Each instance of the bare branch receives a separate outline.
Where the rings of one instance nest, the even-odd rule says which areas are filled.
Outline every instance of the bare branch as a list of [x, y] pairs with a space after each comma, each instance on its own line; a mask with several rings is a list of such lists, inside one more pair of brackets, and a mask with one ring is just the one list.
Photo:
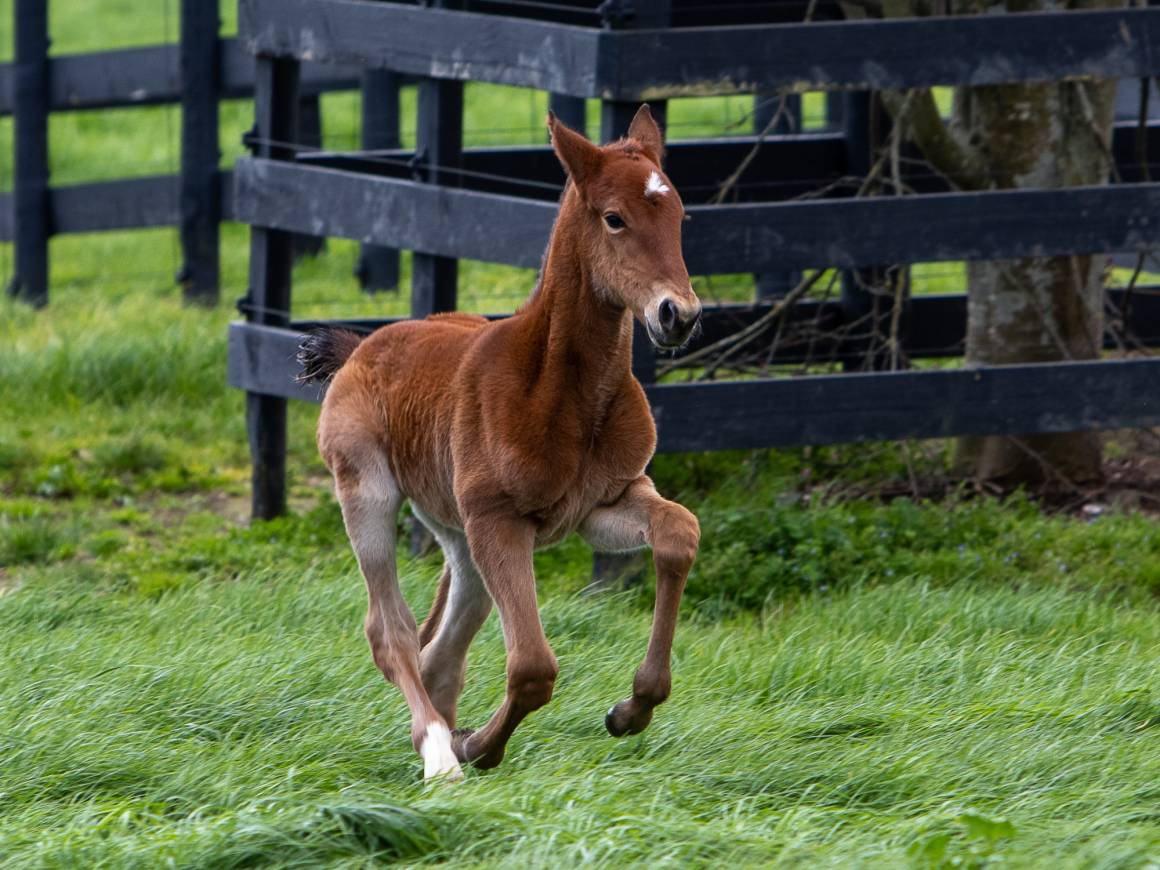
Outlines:
[[981, 159], [968, 147], [958, 141], [941, 117], [932, 92], [928, 89], [915, 89], [904, 94], [896, 91], [882, 91], [882, 101], [897, 124], [906, 123], [910, 137], [919, 147], [930, 164], [960, 190], [979, 190], [989, 188], [989, 176]]
[[699, 350], [678, 359], [659, 370], [657, 374], [658, 378], [680, 367], [688, 367], [690, 363], [709, 357], [718, 352], [730, 353], [743, 346], [765, 330], [771, 323], [782, 316], [803, 296], [813, 287], [826, 271], [819, 269], [804, 279], [794, 288], [771, 307], [762, 317], [743, 329]]
[[1110, 128], [1106, 133], [1101, 127], [1100, 123], [1096, 120], [1093, 106], [1085, 82], [1077, 81], [1074, 85], [1084, 118], [1103, 157], [1109, 171], [1114, 181], [1119, 184], [1122, 180], [1108, 138], [1111, 132]]
[[788, 92], [782, 92], [774, 115], [760, 132], [755, 142], [737, 167], [723, 183], [709, 202], [714, 205], [721, 204], [755, 158], [766, 138], [776, 127], [784, 117], [788, 117]]

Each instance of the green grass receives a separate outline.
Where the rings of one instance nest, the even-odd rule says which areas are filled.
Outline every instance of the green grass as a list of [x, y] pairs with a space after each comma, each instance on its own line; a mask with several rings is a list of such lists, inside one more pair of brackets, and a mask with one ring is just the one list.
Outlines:
[[[555, 700], [517, 732], [504, 767], [451, 788], [422, 786], [401, 697], [375, 671], [361, 634], [363, 592], [312, 437], [318, 409], [295, 403], [290, 412], [291, 517], [248, 526], [248, 466], [241, 395], [225, 386], [225, 330], [246, 284], [246, 230], [233, 224], [223, 229], [223, 302], [216, 310], [184, 309], [172, 279], [180, 263], [175, 232], [159, 230], [58, 238], [52, 242], [52, 305], [42, 313], [0, 301], [0, 867], [364, 867], [387, 861], [465, 866], [671, 866], [1156, 867], [1160, 858], [1160, 539], [1153, 518], [1113, 506], [1092, 523], [1043, 513], [1025, 497], [874, 498], [843, 495], [946, 472], [946, 445], [844, 447], [659, 458], [657, 485], [698, 512], [704, 530], [702, 552], [689, 584], [674, 656], [675, 693], [645, 735], [616, 742], [603, 733], [602, 711], [627, 692], [647, 638], [652, 584], [618, 594], [583, 596], [591, 556], [575, 539], [536, 557], [545, 627], [562, 664]], [[177, 110], [152, 108], [54, 117], [53, 172], [57, 183], [173, 171]], [[51, 4], [56, 53], [159, 42], [176, 26], [175, 5], [60, 0]], [[353, 286], [356, 245], [331, 239], [324, 254], [295, 268], [296, 314], [390, 315], [405, 311], [407, 258], [402, 293], [366, 297]], [[471, 85], [466, 123], [472, 143], [542, 141], [543, 95]], [[493, 617], [474, 649], [461, 721], [480, 724], [503, 695], [503, 640]], [[532, 287], [533, 272], [464, 262], [463, 306], [480, 311], [510, 310]], [[741, 132], [747, 100], [679, 101], [669, 113], [681, 136]], [[357, 137], [358, 102], [349, 94], [324, 98], [327, 144], [345, 148]], [[403, 586], [419, 614], [426, 610], [438, 564], [404, 559]], [[250, 107], [239, 101], [223, 111], [223, 162], [237, 156]], [[919, 292], [959, 290], [963, 268], [955, 263], [922, 266]], [[709, 299], [748, 299], [750, 276], [721, 276], [697, 285]], [[6, 56], [10, 13], [0, 3], [0, 56]], [[11, 246], [0, 245], [0, 280], [11, 273]], [[0, 120], [0, 154], [10, 154], [10, 123]]]
[[[157, 588], [92, 570], [60, 569], [37, 574], [0, 606], [0, 744], [5, 760], [0, 819], [0, 858], [12, 866], [360, 866], [372, 858], [519, 866], [764, 863], [930, 865], [928, 858], [1045, 866], [1144, 866], [1160, 844], [1156, 759], [1160, 744], [1160, 701], [1155, 668], [1160, 636], [1155, 610], [1116, 602], [1096, 592], [963, 583], [940, 589], [919, 578], [782, 600], [760, 618], [691, 621], [682, 627], [675, 651], [676, 693], [646, 735], [617, 742], [603, 734], [602, 711], [626, 689], [646, 638], [647, 615], [634, 594], [589, 599], [559, 590], [543, 603], [544, 622], [563, 667], [555, 700], [518, 731], [504, 767], [453, 788], [421, 786], [403, 705], [373, 669], [360, 634], [362, 585], [332, 522], [316, 516], [236, 535], [231, 547], [248, 550], [237, 573]], [[475, 649], [462, 720], [480, 722], [502, 693], [502, 639], [493, 619]], [[411, 562], [403, 571], [406, 590], [420, 602], [429, 596], [434, 565]], [[332, 534], [316, 542], [309, 531], [322, 525]]]

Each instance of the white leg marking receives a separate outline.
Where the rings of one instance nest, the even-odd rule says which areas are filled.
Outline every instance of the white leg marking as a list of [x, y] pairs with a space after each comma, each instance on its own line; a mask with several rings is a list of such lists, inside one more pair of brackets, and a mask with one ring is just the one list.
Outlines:
[[440, 722], [433, 722], [428, 725], [421, 749], [421, 754], [424, 761], [424, 779], [431, 779], [441, 775], [450, 781], [462, 780], [464, 775], [451, 746], [451, 736], [447, 726]]

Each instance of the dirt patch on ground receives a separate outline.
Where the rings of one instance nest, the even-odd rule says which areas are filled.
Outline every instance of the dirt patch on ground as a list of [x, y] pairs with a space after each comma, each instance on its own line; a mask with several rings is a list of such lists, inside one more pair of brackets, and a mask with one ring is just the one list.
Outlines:
[[[231, 526], [247, 527], [251, 520], [251, 499], [249, 491], [217, 490], [192, 493], [177, 504], [169, 499], [146, 500], [140, 504], [153, 513], [154, 517], [164, 525], [178, 524], [191, 513], [206, 512], [219, 516]], [[333, 490], [329, 475], [311, 474], [294, 486], [287, 499], [287, 509], [292, 514], [305, 513], [317, 507], [321, 499]]]

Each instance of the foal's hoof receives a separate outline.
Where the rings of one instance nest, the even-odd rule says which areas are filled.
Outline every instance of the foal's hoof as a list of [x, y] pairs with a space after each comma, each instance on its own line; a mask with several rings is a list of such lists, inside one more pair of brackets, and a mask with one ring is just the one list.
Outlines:
[[428, 726], [420, 751], [424, 764], [424, 780], [440, 779], [450, 782], [462, 780], [464, 776], [456, 756], [453, 752], [451, 734], [443, 723], [433, 723]]
[[451, 731], [451, 744], [453, 752], [461, 763], [470, 763], [472, 759], [468, 756], [466, 745], [468, 739], [475, 733], [474, 729], [466, 728], [456, 728]]
[[452, 731], [451, 738], [453, 751], [460, 762], [471, 765], [477, 769], [484, 770], [496, 767], [502, 762], [504, 755], [503, 748], [482, 753], [478, 748], [470, 745], [471, 739], [475, 733], [475, 729], [462, 728]]
[[652, 710], [636, 703], [634, 699], [630, 698], [620, 702], [610, 708], [605, 717], [605, 726], [612, 737], [619, 737], [640, 733], [648, 726], [652, 717]]

